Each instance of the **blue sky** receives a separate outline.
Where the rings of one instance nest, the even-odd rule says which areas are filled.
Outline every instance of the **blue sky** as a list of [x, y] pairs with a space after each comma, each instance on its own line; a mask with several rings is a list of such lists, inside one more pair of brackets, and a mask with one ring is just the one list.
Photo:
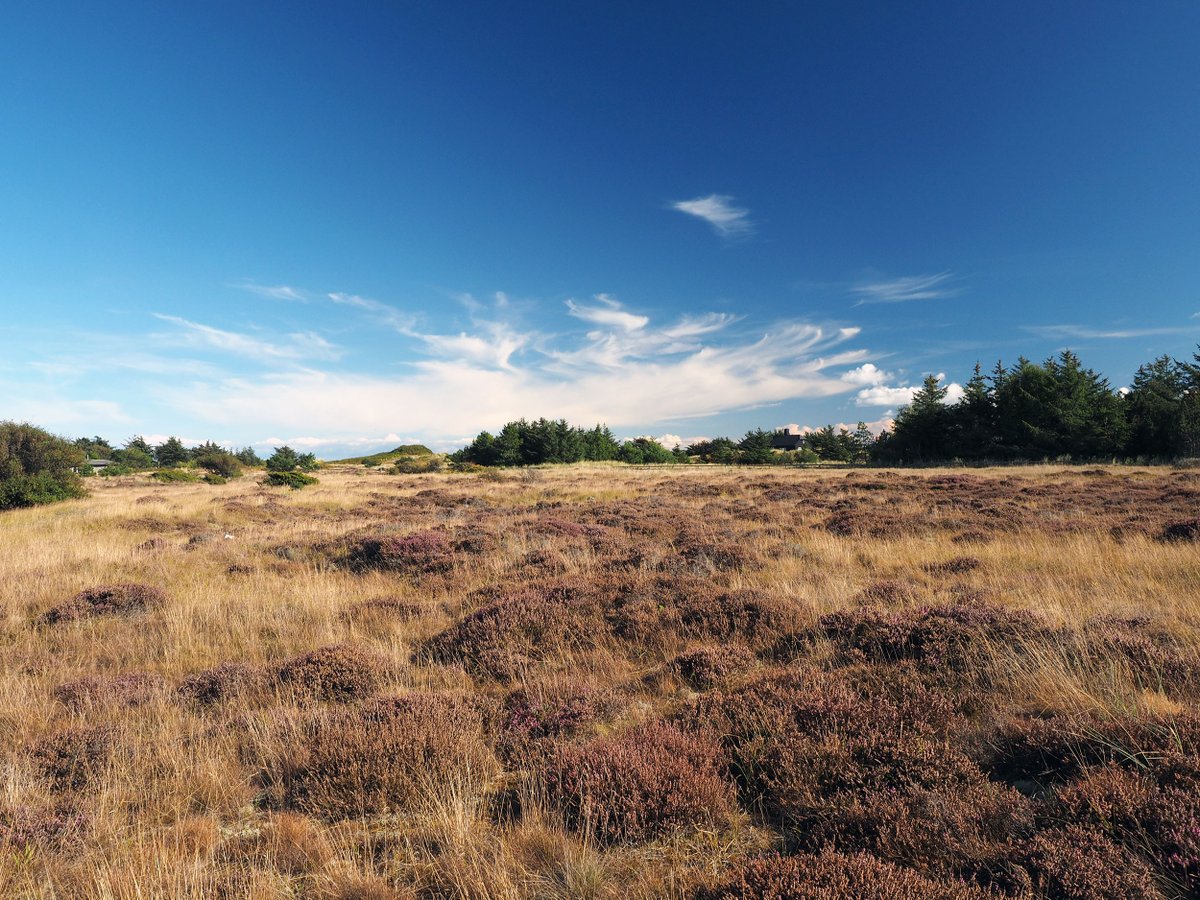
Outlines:
[[1163, 353], [1190, 357], [1200, 335], [1200, 5], [1193, 2], [674, 4], [70, 4], [12, 2], [0, 16], [0, 418], [26, 419], [68, 435], [167, 435], [261, 447], [286, 441], [328, 457], [417, 438], [443, 448], [518, 416], [609, 422], [619, 434], [737, 435], [752, 427], [885, 420], [927, 371], [961, 384], [975, 362], [1044, 357], [1068, 346], [1120, 386], [1140, 363]]

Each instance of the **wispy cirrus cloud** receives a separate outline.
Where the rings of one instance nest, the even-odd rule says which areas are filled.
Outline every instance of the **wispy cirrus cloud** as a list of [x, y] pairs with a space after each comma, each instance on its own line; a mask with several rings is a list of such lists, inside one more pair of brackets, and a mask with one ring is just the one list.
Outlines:
[[370, 314], [376, 321], [389, 327], [402, 334], [410, 334], [416, 323], [415, 317], [387, 304], [371, 299], [348, 293], [334, 292], [326, 295], [329, 300], [336, 304], [356, 308]]
[[1058, 325], [1024, 326], [1024, 330], [1041, 337], [1055, 339], [1124, 339], [1168, 335], [1177, 335], [1200, 332], [1200, 325], [1190, 326], [1135, 328], [1114, 327], [1109, 329], [1073, 324], [1056, 324]]
[[858, 297], [858, 305], [869, 304], [896, 303], [947, 298], [956, 295], [959, 291], [953, 284], [954, 274], [948, 270], [940, 273], [865, 280], [855, 283], [850, 290], [851, 294]]
[[262, 285], [249, 281], [244, 281], [229, 286], [262, 296], [274, 299], [301, 302], [306, 302], [308, 298], [307, 292], [285, 285]]
[[718, 235], [727, 240], [748, 237], [754, 233], [754, 226], [749, 217], [749, 210], [732, 205], [734, 197], [714, 193], [707, 196], [672, 203], [670, 208], [698, 218], [708, 223]]
[[[314, 441], [346, 434], [389, 434], [399, 414], [417, 436], [437, 442], [494, 428], [513, 418], [545, 414], [581, 423], [604, 421], [616, 428], [689, 419], [801, 398], [827, 397], [850, 392], [857, 385], [840, 377], [847, 368], [864, 365], [869, 352], [849, 345], [859, 330], [795, 320], [778, 322], [763, 332], [730, 331], [737, 318], [719, 313], [695, 314], [659, 324], [649, 315], [629, 310], [608, 294], [565, 306], [567, 316], [592, 326], [585, 333], [527, 333], [501, 322], [474, 322], [472, 330], [449, 336], [424, 334], [409, 327], [405, 333], [427, 357], [409, 360], [406, 373], [396, 376], [316, 369], [284, 370], [255, 378], [229, 377], [174, 393], [170, 399], [199, 419], [217, 425], [251, 421], [269, 433], [306, 436]], [[374, 317], [381, 304], [372, 301], [347, 303]]]
[[165, 337], [195, 348], [212, 349], [227, 353], [258, 359], [274, 359], [299, 360], [303, 359], [334, 360], [341, 356], [341, 350], [314, 332], [297, 332], [286, 335], [283, 343], [274, 342], [238, 332], [221, 329], [175, 316], [158, 313], [152, 313], [155, 318], [176, 326], [178, 330]]

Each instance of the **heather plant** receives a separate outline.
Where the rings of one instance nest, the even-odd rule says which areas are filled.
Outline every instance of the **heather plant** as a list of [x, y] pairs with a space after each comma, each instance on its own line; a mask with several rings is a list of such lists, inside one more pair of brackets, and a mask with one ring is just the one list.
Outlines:
[[584, 744], [561, 744], [547, 761], [541, 778], [548, 800], [562, 812], [568, 824], [605, 844], [651, 840], [681, 829], [718, 826], [734, 813], [732, 788], [722, 779], [719, 768], [720, 746], [714, 738], [698, 733], [686, 733], [666, 723], [649, 723], [616, 735], [594, 739]]
[[726, 881], [716, 888], [702, 889], [695, 895], [695, 900], [833, 900], [837, 898], [860, 900], [984, 900], [995, 895], [961, 883], [931, 880], [907, 869], [886, 863], [864, 853], [842, 853], [829, 850], [817, 854], [777, 855], [749, 859], [739, 865]]
[[177, 687], [177, 693], [180, 698], [202, 707], [214, 706], [237, 700], [247, 700], [267, 687], [271, 679], [271, 674], [265, 667], [234, 661], [225, 661], [214, 667], [187, 675]]
[[51, 790], [57, 792], [76, 791], [95, 787], [105, 773], [116, 742], [115, 730], [109, 725], [67, 727], [35, 743], [30, 752], [39, 775], [46, 780]]
[[481, 717], [476, 707], [462, 698], [430, 694], [405, 694], [317, 712], [281, 733], [278, 754], [269, 771], [272, 794], [282, 806], [328, 819], [342, 819], [413, 810], [430, 801], [437, 791], [454, 785], [481, 788], [495, 771], [495, 761], [484, 740]]
[[350, 568], [360, 571], [373, 570], [393, 571], [414, 574], [434, 574], [448, 572], [454, 565], [454, 548], [450, 535], [443, 531], [429, 530], [401, 536], [368, 537], [359, 541], [350, 548], [346, 561]]
[[123, 583], [85, 589], [66, 601], [51, 608], [38, 619], [41, 624], [52, 625], [100, 616], [129, 615], [165, 605], [167, 597], [160, 589], [138, 583]]
[[602, 601], [597, 589], [590, 585], [554, 584], [510, 592], [503, 592], [427, 642], [425, 649], [435, 661], [461, 663], [469, 672], [507, 681], [551, 656], [565, 657], [600, 646], [606, 633]]
[[278, 680], [281, 686], [298, 700], [346, 703], [368, 697], [377, 691], [385, 679], [387, 664], [378, 654], [362, 647], [344, 644], [323, 647], [286, 660], [278, 669]]
[[744, 646], [734, 643], [698, 647], [677, 655], [669, 666], [687, 685], [699, 690], [708, 690], [725, 684], [734, 676], [750, 670], [757, 661], [754, 655]]
[[54, 689], [54, 698], [76, 713], [94, 708], [138, 706], [151, 700], [165, 685], [164, 679], [157, 674], [135, 671], [113, 676], [94, 675], [63, 683]]

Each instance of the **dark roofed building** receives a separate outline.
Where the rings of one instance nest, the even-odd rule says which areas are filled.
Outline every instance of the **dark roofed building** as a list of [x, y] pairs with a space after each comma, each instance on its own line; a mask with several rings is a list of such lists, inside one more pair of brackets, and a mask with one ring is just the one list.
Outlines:
[[775, 431], [772, 437], [772, 448], [778, 450], [797, 450], [802, 446], [805, 435], [798, 425], [791, 424]]

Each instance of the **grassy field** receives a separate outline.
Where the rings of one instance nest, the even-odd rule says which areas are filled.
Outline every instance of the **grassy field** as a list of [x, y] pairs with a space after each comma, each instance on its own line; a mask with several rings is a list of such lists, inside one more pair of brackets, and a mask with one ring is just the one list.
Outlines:
[[7, 897], [382, 898], [441, 897], [1115, 898], [1195, 896], [1200, 887], [1200, 631], [1200, 473], [1154, 470], [1041, 468], [907, 472], [579, 466], [465, 475], [398, 476], [348, 465], [319, 472], [321, 484], [301, 491], [261, 488], [251, 476], [222, 485], [153, 483], [141, 478], [91, 479], [89, 499], [0, 514], [0, 698], [0, 895]]

